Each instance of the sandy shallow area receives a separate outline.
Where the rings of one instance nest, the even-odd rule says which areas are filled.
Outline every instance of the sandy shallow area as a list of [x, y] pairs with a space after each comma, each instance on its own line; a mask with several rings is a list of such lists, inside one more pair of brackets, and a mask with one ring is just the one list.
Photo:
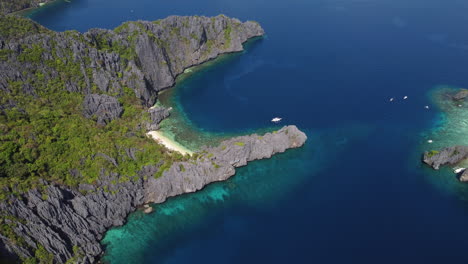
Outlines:
[[150, 131], [146, 134], [154, 139], [154, 140], [163, 145], [168, 149], [179, 152], [184, 155], [188, 154], [192, 155], [194, 153], [173, 140], [165, 136], [162, 132], [158, 131]]

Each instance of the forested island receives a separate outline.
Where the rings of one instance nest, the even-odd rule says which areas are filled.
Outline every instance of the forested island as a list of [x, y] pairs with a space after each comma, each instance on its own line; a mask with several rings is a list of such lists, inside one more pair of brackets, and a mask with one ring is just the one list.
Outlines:
[[159, 92], [173, 86], [177, 77], [187, 68], [213, 59], [222, 54], [244, 50], [242, 44], [248, 40], [263, 35], [264, 31], [257, 22], [244, 22], [221, 15], [214, 17], [186, 17], [172, 16], [162, 20], [126, 22], [113, 30], [93, 29], [83, 34], [75, 31], [53, 32], [28, 19], [11, 16], [0, 16], [0, 256], [17, 262], [32, 263], [95, 263], [104, 250], [99, 242], [110, 227], [124, 224], [128, 214], [144, 204], [164, 202], [168, 197], [199, 190], [211, 182], [224, 180], [235, 174], [235, 168], [254, 160], [268, 158], [277, 153], [304, 145], [307, 137], [293, 125], [264, 135], [254, 135], [239, 137], [224, 141], [215, 147], [207, 147], [191, 155], [184, 155], [167, 149], [147, 136], [146, 132], [158, 129], [159, 122], [170, 115], [166, 108], [153, 108]]

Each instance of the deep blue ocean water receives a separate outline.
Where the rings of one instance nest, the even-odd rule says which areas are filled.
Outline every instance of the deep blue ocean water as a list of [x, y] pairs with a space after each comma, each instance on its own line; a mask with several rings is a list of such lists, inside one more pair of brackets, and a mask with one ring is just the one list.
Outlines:
[[[161, 205], [154, 205], [155, 213], [146, 216], [139, 212], [130, 216], [128, 225], [109, 231], [103, 242], [108, 248], [104, 260], [111, 263], [462, 263], [468, 263], [468, 190], [447, 170], [434, 172], [420, 164], [420, 152], [432, 147], [425, 143], [432, 132], [445, 126], [450, 127], [450, 120], [431, 102], [430, 91], [439, 85], [468, 87], [468, 2], [453, 0], [373, 0], [363, 1], [341, 0], [197, 0], [156, 1], [152, 0], [73, 0], [69, 3], [61, 1], [30, 15], [33, 19], [52, 29], [85, 31], [93, 27], [113, 28], [127, 20], [155, 20], [171, 15], [225, 15], [261, 22], [268, 36], [249, 44], [245, 52], [225, 57], [182, 81], [167, 96], [166, 101], [179, 112], [179, 119], [190, 124], [193, 133], [211, 135], [244, 133], [272, 126], [269, 120], [275, 116], [284, 117], [284, 124], [295, 124], [310, 136], [306, 146], [239, 169], [237, 175], [226, 182], [213, 184], [198, 193], [176, 197]], [[444, 137], [443, 133], [436, 138], [438, 146], [459, 143], [460, 137]], [[174, 137], [190, 141], [189, 132]]]

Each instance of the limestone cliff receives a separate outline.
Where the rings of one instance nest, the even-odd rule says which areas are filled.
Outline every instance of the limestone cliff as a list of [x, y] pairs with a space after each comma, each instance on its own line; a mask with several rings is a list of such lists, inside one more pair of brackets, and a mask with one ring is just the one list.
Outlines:
[[108, 227], [123, 225], [128, 214], [144, 203], [165, 201], [168, 197], [198, 190], [211, 182], [224, 180], [233, 175], [236, 167], [243, 166], [253, 160], [268, 158], [287, 149], [303, 146], [306, 136], [293, 126], [262, 136], [255, 135], [240, 137], [222, 142], [220, 146], [206, 149], [190, 159], [154, 146], [144, 135], [144, 130], [157, 128], [160, 121], [170, 114], [163, 108], [147, 109], [156, 102], [158, 92], [174, 85], [176, 77], [188, 67], [206, 62], [224, 53], [242, 51], [242, 43], [251, 38], [263, 35], [264, 31], [257, 22], [244, 22], [221, 15], [216, 17], [169, 17], [164, 20], [128, 22], [113, 30], [93, 29], [83, 34], [74, 31], [54, 32], [26, 19], [0, 16], [0, 179], [0, 258], [7, 257], [14, 260], [65, 263], [95, 263], [103, 250], [99, 243]]
[[[0, 17], [0, 22], [10, 29], [0, 30], [0, 90], [9, 91], [9, 83], [20, 82], [25, 93], [35, 94], [40, 90], [38, 82], [43, 83], [62, 77], [57, 84], [68, 91], [87, 94], [96, 93], [104, 93], [117, 96], [123, 94], [125, 86], [132, 89], [143, 104], [149, 107], [155, 104], [158, 91], [174, 86], [175, 78], [187, 68], [215, 58], [221, 54], [243, 50], [242, 43], [251, 38], [263, 35], [264, 31], [258, 23], [249, 21], [243, 23], [238, 20], [221, 15], [216, 17], [186, 17], [172, 16], [165, 19], [151, 22], [147, 21], [127, 22], [113, 30], [93, 29], [83, 34], [74, 31], [54, 32], [46, 29], [30, 21], [24, 20], [19, 24], [16, 18], [8, 17]], [[37, 80], [38, 74], [43, 79]]]
[[99, 242], [108, 228], [124, 224], [127, 215], [138, 207], [145, 203], [162, 203], [169, 197], [186, 193], [194, 192], [213, 182], [225, 180], [234, 175], [236, 167], [245, 166], [250, 161], [268, 158], [275, 154], [283, 152], [288, 149], [302, 146], [307, 139], [306, 135], [294, 126], [288, 126], [274, 133], [268, 133], [262, 136], [254, 135], [238, 137], [223, 142], [217, 147], [207, 148], [194, 160], [187, 162], [177, 162], [159, 178], [151, 177], [158, 168], [153, 166], [145, 167], [136, 179], [121, 183], [112, 184], [119, 176], [113, 175], [107, 178], [103, 177], [97, 184], [92, 185], [82, 184], [77, 190], [55, 185], [49, 185], [45, 196], [36, 190], [32, 190], [20, 198], [13, 198], [7, 203], [0, 203], [0, 210], [12, 217], [10, 221], [15, 221], [14, 230], [22, 239], [21, 243], [10, 241], [5, 236], [0, 236], [0, 245], [5, 251], [17, 254], [23, 258], [28, 258], [33, 253], [27, 248], [35, 248], [38, 242], [48, 251], [54, 255], [56, 263], [63, 263], [72, 258], [77, 263], [94, 263], [103, 250]]

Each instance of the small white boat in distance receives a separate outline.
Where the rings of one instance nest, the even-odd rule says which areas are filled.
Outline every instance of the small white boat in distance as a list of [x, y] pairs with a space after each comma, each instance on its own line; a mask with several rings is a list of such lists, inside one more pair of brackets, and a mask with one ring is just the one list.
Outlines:
[[433, 140], [429, 140], [426, 142], [430, 143], [433, 143]]
[[429, 105], [428, 107], [426, 104], [425, 109], [429, 109]]
[[391, 103], [394, 99], [395, 98], [390, 98], [389, 102], [390, 101]]
[[403, 98], [405, 101], [408, 97], [409, 96], [404, 96]]
[[457, 174], [467, 169], [465, 168], [454, 168], [454, 172]]
[[281, 121], [282, 119], [283, 118], [276, 117], [272, 119], [271, 122], [277, 123]]

